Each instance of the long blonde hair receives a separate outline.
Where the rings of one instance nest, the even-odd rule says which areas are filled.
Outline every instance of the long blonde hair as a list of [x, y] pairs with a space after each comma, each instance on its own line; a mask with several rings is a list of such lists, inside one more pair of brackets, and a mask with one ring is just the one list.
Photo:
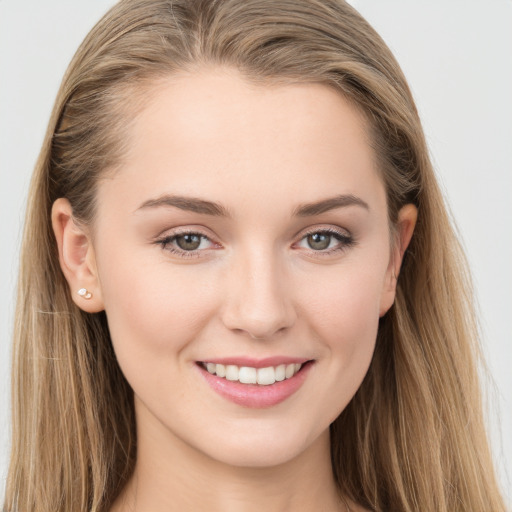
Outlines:
[[69, 198], [76, 218], [88, 224], [94, 219], [96, 187], [100, 176], [120, 162], [127, 126], [143, 105], [143, 93], [159, 78], [204, 64], [234, 66], [250, 80], [266, 83], [316, 82], [335, 88], [367, 116], [387, 193], [390, 223], [395, 223], [399, 207], [411, 202], [419, 208], [419, 220], [401, 270], [395, 304], [380, 323], [375, 353], [367, 377], [349, 405], [331, 426], [332, 468], [341, 492], [363, 506], [376, 511], [412, 512], [505, 511], [497, 485], [485, 433], [478, 377], [479, 349], [466, 262], [455, 236], [434, 173], [413, 99], [399, 66], [381, 38], [354, 9], [341, 0], [122, 0], [97, 24], [80, 47], [63, 79], [31, 185], [21, 259], [13, 358], [13, 442], [4, 509], [8, 511], [107, 511], [131, 474], [135, 464], [136, 438], [132, 392], [116, 362], [104, 313], [86, 314], [74, 305], [60, 267], [50, 220], [51, 205], [59, 197]]

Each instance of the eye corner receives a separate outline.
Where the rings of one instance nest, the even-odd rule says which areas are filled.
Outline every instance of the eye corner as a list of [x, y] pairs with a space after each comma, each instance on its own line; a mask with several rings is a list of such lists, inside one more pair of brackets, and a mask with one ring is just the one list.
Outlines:
[[[212, 236], [208, 235], [197, 229], [175, 229], [157, 237], [153, 240], [153, 244], [158, 246], [169, 255], [174, 256], [180, 259], [201, 258], [207, 257], [211, 251], [221, 249], [222, 245], [214, 240]], [[184, 244], [180, 244], [178, 240], [188, 237], [192, 238]], [[202, 247], [203, 244], [208, 245], [207, 247]]]
[[[292, 244], [292, 248], [303, 249], [310, 255], [318, 257], [327, 257], [341, 254], [356, 244], [354, 236], [345, 228], [324, 227], [323, 226], [308, 229], [299, 234], [298, 240]], [[322, 238], [316, 242], [318, 243], [316, 248], [310, 244], [317, 243], [309, 238], [318, 235]]]

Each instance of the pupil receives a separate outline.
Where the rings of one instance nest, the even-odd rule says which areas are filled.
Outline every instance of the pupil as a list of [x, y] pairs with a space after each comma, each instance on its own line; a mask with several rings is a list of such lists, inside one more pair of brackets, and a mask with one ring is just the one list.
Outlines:
[[176, 237], [176, 241], [178, 245], [181, 249], [191, 251], [189, 250], [194, 250], [198, 248], [201, 242], [201, 237], [198, 235], [190, 234], [187, 234]]
[[308, 236], [308, 244], [312, 249], [319, 250], [324, 250], [329, 246], [330, 242], [330, 235], [320, 233], [316, 233]]

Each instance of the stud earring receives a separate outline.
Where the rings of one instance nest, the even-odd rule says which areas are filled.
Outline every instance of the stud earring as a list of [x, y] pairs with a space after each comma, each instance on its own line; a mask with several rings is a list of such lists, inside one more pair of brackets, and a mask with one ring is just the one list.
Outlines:
[[80, 288], [77, 293], [83, 298], [87, 300], [91, 299], [92, 295], [93, 294], [86, 289], [84, 288]]

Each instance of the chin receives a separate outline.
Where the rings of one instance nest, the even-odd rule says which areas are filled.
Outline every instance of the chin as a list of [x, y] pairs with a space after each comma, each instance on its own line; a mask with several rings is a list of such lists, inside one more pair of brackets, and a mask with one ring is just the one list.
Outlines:
[[267, 468], [276, 467], [288, 463], [296, 458], [302, 452], [299, 450], [281, 450], [277, 452], [268, 448], [262, 450], [260, 446], [256, 449], [253, 447], [243, 447], [245, 448], [235, 449], [228, 453], [217, 453], [211, 454], [212, 458], [227, 465], [242, 468]]
[[231, 436], [223, 442], [219, 442], [209, 445], [209, 449], [203, 453], [211, 458], [228, 465], [236, 467], [255, 468], [268, 468], [286, 464], [298, 458], [314, 445], [319, 442], [325, 442], [327, 447], [329, 446], [329, 433], [328, 429], [323, 433], [309, 433], [295, 431], [278, 427], [281, 431], [277, 433], [275, 429], [255, 426], [250, 435], [232, 432]]

